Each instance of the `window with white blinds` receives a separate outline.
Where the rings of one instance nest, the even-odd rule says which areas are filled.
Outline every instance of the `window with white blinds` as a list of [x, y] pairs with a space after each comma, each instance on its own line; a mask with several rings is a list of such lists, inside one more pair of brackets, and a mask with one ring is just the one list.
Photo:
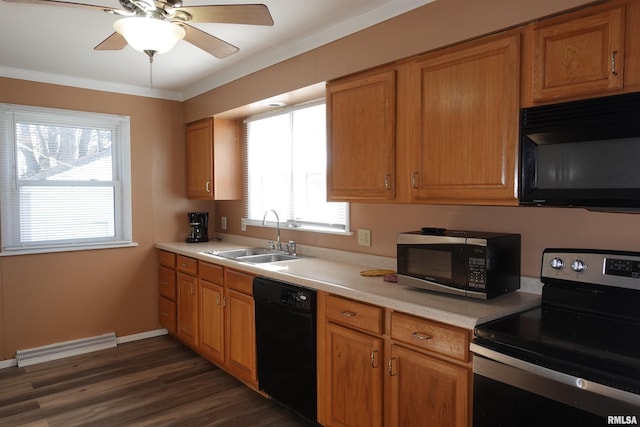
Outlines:
[[[326, 115], [324, 102], [316, 102], [286, 109], [272, 115], [249, 118], [246, 122], [247, 164], [247, 223], [260, 226], [267, 210], [277, 211], [282, 227], [325, 232], [342, 233], [349, 233], [349, 205], [345, 203], [326, 202]], [[268, 224], [273, 225], [276, 217], [271, 213], [267, 218]]]
[[129, 117], [7, 104], [0, 104], [0, 172], [1, 254], [8, 255], [88, 249], [132, 245]]

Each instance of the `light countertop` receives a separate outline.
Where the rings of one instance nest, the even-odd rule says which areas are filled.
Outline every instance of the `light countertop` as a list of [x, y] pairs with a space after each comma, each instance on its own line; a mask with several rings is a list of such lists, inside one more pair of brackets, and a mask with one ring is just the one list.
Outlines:
[[[319, 256], [305, 257], [309, 250], [300, 250], [303, 256], [299, 259], [266, 264], [253, 264], [236, 261], [205, 253], [211, 251], [249, 247], [254, 246], [225, 240], [202, 243], [189, 243], [177, 242], [157, 243], [156, 248], [243, 271], [327, 292], [360, 301], [381, 306], [468, 329], [472, 329], [477, 324], [481, 323], [540, 305], [540, 295], [519, 290], [490, 300], [475, 300], [463, 297], [435, 293], [392, 283], [385, 282], [382, 277], [362, 277], [359, 272], [373, 268], [369, 259], [368, 265], [357, 263], [358, 258], [343, 257], [347, 262], [328, 259]], [[396, 268], [389, 265], [393, 260], [380, 257], [373, 258], [376, 268]]]

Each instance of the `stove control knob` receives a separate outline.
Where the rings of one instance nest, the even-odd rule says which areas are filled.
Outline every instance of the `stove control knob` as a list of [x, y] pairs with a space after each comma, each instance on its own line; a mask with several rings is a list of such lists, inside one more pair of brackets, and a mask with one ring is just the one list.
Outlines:
[[571, 264], [571, 268], [576, 272], [583, 272], [586, 268], [586, 266], [582, 260], [576, 260]]
[[555, 269], [560, 270], [564, 268], [564, 262], [561, 258], [555, 257], [551, 260], [550, 264], [553, 269]]

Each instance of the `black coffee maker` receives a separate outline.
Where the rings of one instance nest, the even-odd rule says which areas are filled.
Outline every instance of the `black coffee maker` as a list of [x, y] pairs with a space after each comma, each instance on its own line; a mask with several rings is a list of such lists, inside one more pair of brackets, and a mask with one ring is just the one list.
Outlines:
[[190, 243], [207, 242], [208, 240], [208, 212], [189, 212], [188, 215], [190, 228], [190, 232], [188, 238], [187, 236], [186, 242]]

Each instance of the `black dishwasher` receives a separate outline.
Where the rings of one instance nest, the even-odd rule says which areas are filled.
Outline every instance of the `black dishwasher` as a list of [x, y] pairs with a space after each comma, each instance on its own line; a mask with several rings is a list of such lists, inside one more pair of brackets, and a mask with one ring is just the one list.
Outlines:
[[255, 302], [257, 365], [259, 388], [274, 399], [295, 412], [314, 422], [317, 420], [316, 342], [316, 291], [295, 285], [261, 277], [256, 277], [253, 282], [253, 294]]

